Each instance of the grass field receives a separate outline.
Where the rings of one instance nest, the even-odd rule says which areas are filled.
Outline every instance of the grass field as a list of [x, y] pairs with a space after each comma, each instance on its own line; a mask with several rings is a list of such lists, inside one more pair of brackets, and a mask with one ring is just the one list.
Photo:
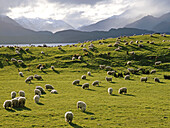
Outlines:
[[[170, 75], [170, 34], [165, 37], [156, 34], [151, 37], [149, 35], [141, 36], [122, 37], [119, 45], [123, 48], [119, 51], [115, 51], [116, 47], [106, 47], [110, 44], [114, 44], [117, 40], [112, 38], [103, 40], [93, 41], [95, 47], [95, 51], [84, 52], [82, 47], [78, 47], [82, 44], [80, 43], [75, 47], [63, 46], [61, 51], [56, 47], [29, 47], [30, 51], [29, 52], [21, 51], [20, 56], [15, 52], [15, 48], [10, 48], [4, 47], [0, 48], [0, 123], [0, 127], [23, 127], [27, 128], [34, 127], [70, 127], [79, 128], [83, 127], [88, 128], [117, 128], [121, 127], [128, 128], [170, 128], [170, 80], [164, 79], [162, 75]], [[108, 76], [106, 71], [99, 68], [99, 65], [106, 65], [111, 67], [118, 72], [122, 72], [127, 71], [127, 68], [131, 68], [135, 69], [140, 68], [144, 68], [150, 71], [154, 69], [158, 72], [154, 74], [142, 74], [140, 71], [138, 75], [132, 74], [130, 76], [130, 80], [124, 80], [124, 78], [115, 78], [113, 75], [113, 82], [107, 82], [104, 77]], [[26, 92], [26, 104], [24, 108], [13, 108], [6, 111], [2, 106], [4, 101], [12, 99], [10, 93], [14, 91], [18, 92], [20, 89]], [[45, 84], [52, 84], [59, 94], [51, 94], [47, 89], [45, 94], [40, 97], [40, 104], [36, 104], [33, 99], [34, 95], [34, 90], [36, 86], [42, 86], [45, 90]], [[25, 80], [28, 76], [37, 74], [41, 75], [44, 79], [39, 81], [34, 79], [30, 84], [25, 83]], [[80, 79], [80, 84], [86, 83], [90, 83], [90, 89], [82, 89], [81, 86], [76, 86], [72, 85], [72, 80]], [[65, 122], [64, 115], [68, 111], [72, 111], [74, 115], [73, 123], [71, 124]], [[87, 105], [86, 113], [80, 110], [77, 110], [76, 105], [77, 101], [84, 101]], [[118, 89], [122, 87], [127, 87], [128, 93], [122, 95], [118, 93]], [[24, 65], [11, 62], [11, 58], [20, 59], [24, 61]], [[73, 54], [78, 54], [82, 56], [84, 60], [72, 60]], [[89, 70], [93, 76], [87, 76], [87, 80], [81, 80], [81, 75], [86, 75]], [[43, 64], [46, 68], [42, 71], [35, 67], [39, 64]], [[99, 86], [92, 86], [92, 81], [98, 80], [101, 82]], [[135, 42], [137, 40], [141, 40], [144, 47], [140, 48], [138, 46]], [[149, 77], [147, 82], [140, 82], [140, 78], [145, 76]], [[109, 87], [113, 87], [113, 95], [109, 95], [107, 91]], [[134, 51], [136, 55], [127, 55], [125, 51]], [[134, 44], [124, 45], [124, 39], [129, 43], [132, 39]], [[25, 75], [21, 78], [18, 74], [18, 69]], [[162, 61], [161, 65], [155, 66], [155, 61]], [[161, 82], [159, 83], [154, 82], [155, 77], [159, 78]], [[132, 61], [132, 65], [125, 66], [127, 61]], [[55, 66], [55, 71], [51, 70], [51, 65]], [[150, 41], [154, 41], [154, 44], [147, 43], [148, 39]], [[91, 42], [86, 42], [86, 49]], [[103, 45], [99, 45], [99, 41], [104, 43]], [[41, 54], [41, 50], [45, 52], [45, 55]], [[23, 47], [24, 50], [27, 47]]]

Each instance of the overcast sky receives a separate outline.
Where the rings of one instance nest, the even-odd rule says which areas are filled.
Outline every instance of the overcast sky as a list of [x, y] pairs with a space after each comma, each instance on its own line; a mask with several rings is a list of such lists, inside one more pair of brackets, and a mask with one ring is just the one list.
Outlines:
[[170, 12], [170, 0], [0, 0], [0, 14], [7, 15], [12, 18], [24, 17], [31, 18], [44, 18], [42, 19], [50, 18], [58, 20], [63, 20], [70, 24], [74, 27], [78, 27], [84, 25], [90, 24], [105, 19], [114, 15], [118, 15], [126, 11], [127, 12], [129, 13], [129, 16], [138, 15], [138, 14], [149, 15], [159, 16], [168, 12]]

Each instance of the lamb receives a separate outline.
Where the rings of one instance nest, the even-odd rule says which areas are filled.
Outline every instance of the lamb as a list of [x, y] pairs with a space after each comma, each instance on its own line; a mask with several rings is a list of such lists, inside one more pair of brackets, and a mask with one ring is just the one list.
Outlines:
[[156, 64], [154, 65], [159, 65], [163, 62], [160, 61], [158, 61], [154, 63]]
[[129, 61], [128, 60], [127, 65], [131, 65], [132, 63], [133, 62]]
[[24, 97], [19, 97], [18, 101], [19, 107], [24, 107], [25, 106], [26, 98]]
[[19, 74], [21, 77], [25, 77], [24, 76], [22, 72], [19, 72]]
[[87, 75], [90, 76], [91, 76], [91, 72], [87, 72]]
[[86, 79], [86, 75], [82, 75], [81, 79]]
[[81, 60], [82, 60], [82, 56], [78, 56], [78, 59]]
[[19, 99], [15, 98], [11, 100], [11, 107], [14, 107], [12, 108], [17, 107], [19, 106], [18, 100]]
[[77, 58], [73, 57], [72, 56], [72, 60], [75, 60]]
[[44, 68], [42, 65], [40, 68], [41, 72]]
[[118, 92], [120, 94], [124, 93], [125, 95], [127, 92], [127, 88], [125, 87], [123, 87], [119, 89]]
[[46, 94], [44, 89], [40, 86], [36, 86], [36, 89], [39, 89], [41, 92], [41, 94]]
[[126, 75], [124, 78], [125, 80], [129, 80], [130, 79], [130, 75]]
[[37, 95], [41, 96], [41, 91], [39, 89], [35, 89], [34, 91], [35, 95]]
[[53, 90], [55, 89], [51, 90], [52, 95], [53, 94], [57, 94], [58, 93], [57, 90]]
[[154, 70], [151, 70], [150, 74], [156, 73], [156, 72], [155, 68]]
[[154, 78], [154, 81], [159, 83], [160, 82], [159, 78], [155, 77], [157, 78]]
[[100, 69], [104, 69], [105, 67], [105, 65], [99, 65]]
[[33, 100], [36, 102], [34, 103], [39, 103], [40, 96], [39, 95], [35, 95], [33, 98]]
[[112, 75], [116, 72], [114, 71], [108, 71], [107, 73], [108, 75]]
[[113, 90], [114, 89], [110, 87], [109, 89], [108, 87], [108, 94], [111, 95], [112, 95]]
[[80, 108], [84, 113], [86, 109], [86, 103], [82, 101], [78, 101], [77, 104], [77, 109], [79, 109]]
[[113, 69], [109, 66], [106, 66], [105, 68], [106, 70], [110, 70]]
[[99, 81], [95, 81], [91, 84], [94, 86], [98, 85], [99, 87]]
[[81, 80], [74, 80], [72, 83], [72, 85], [79, 85], [80, 81]]
[[24, 97], [25, 97], [25, 92], [21, 90], [19, 92], [19, 96]]
[[107, 81], [110, 82], [108, 81], [112, 82], [112, 77], [107, 77], [106, 75], [106, 79], [105, 77], [106, 81]]
[[30, 82], [31, 84], [31, 79], [28, 77], [25, 81], [26, 83]]
[[6, 100], [3, 105], [4, 108], [6, 109], [10, 107], [11, 107], [11, 100]]
[[89, 90], [89, 83], [86, 83], [82, 85], [82, 87], [83, 89], [88, 88]]
[[54, 66], [51, 66], [51, 69], [54, 70]]
[[140, 81], [142, 82], [143, 81], [147, 82], [145, 81], [147, 81], [147, 77], [141, 77]]
[[16, 97], [16, 92], [14, 91], [11, 92], [11, 97], [12, 99]]
[[73, 117], [73, 113], [70, 111], [69, 111], [65, 113], [65, 121], [71, 123], [72, 123]]
[[36, 78], [38, 80], [43, 80], [41, 76], [40, 75], [36, 75], [35, 73], [34, 78]]
[[46, 84], [45, 87], [47, 89], [54, 89], [54, 87], [52, 85], [48, 84]]

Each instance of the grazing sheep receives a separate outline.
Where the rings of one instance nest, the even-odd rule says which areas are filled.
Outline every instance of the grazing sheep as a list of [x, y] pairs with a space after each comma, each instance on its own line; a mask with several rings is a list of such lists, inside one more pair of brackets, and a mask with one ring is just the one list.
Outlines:
[[138, 44], [138, 47], [142, 48], [143, 46], [143, 44]]
[[65, 113], [65, 121], [71, 123], [72, 123], [73, 117], [73, 113], [70, 111], [69, 111]]
[[41, 94], [45, 94], [45, 90], [40, 86], [36, 86], [36, 89], [39, 89], [41, 92]]
[[35, 95], [37, 95], [41, 96], [41, 91], [39, 89], [35, 89], [34, 91]]
[[112, 44], [109, 44], [108, 47], [112, 47]]
[[11, 92], [11, 97], [12, 99], [16, 97], [16, 92], [14, 91]]
[[154, 70], [151, 70], [150, 74], [156, 73], [156, 72], [155, 68]]
[[82, 75], [81, 79], [86, 79], [86, 75]]
[[163, 62], [160, 61], [158, 61], [154, 63], [156, 64], [154, 65], [159, 65]]
[[57, 90], [53, 90], [55, 89], [51, 90], [52, 95], [53, 94], [57, 94], [58, 93]]
[[108, 76], [109, 75], [113, 75], [116, 71], [107, 71]]
[[36, 78], [38, 80], [43, 80], [41, 76], [40, 75], [36, 75], [35, 73], [34, 78]]
[[51, 69], [54, 70], [54, 66], [51, 66]]
[[41, 65], [40, 70], [43, 71], [44, 67], [42, 66]]
[[109, 66], [106, 66], [105, 69], [107, 70], [111, 70], [113, 69]]
[[18, 60], [18, 63], [21, 63], [19, 64], [23, 63], [23, 60]]
[[3, 106], [5, 109], [11, 107], [11, 100], [6, 100], [3, 105]]
[[27, 48], [24, 50], [28, 52], [29, 50], [29, 48]]
[[104, 69], [105, 67], [105, 65], [99, 65], [100, 69]]
[[90, 76], [91, 76], [91, 72], [87, 72], [87, 75]]
[[95, 49], [93, 47], [89, 47], [89, 50], [93, 51]]
[[19, 92], [19, 96], [24, 97], [25, 97], [25, 92], [21, 90]]
[[42, 50], [41, 53], [41, 54], [45, 54]]
[[89, 90], [89, 83], [86, 83], [82, 85], [82, 87], [83, 89], [88, 88]]
[[18, 101], [19, 107], [24, 107], [25, 106], [26, 98], [24, 97], [19, 97]]
[[39, 103], [40, 96], [39, 95], [35, 95], [33, 98], [33, 100], [36, 102], [34, 103]]
[[74, 80], [72, 83], [72, 85], [79, 85], [80, 81], [81, 80]]
[[129, 61], [128, 60], [127, 65], [131, 65], [132, 63], [133, 62]]
[[84, 113], [86, 109], [86, 103], [82, 101], [78, 101], [77, 104], [77, 109], [79, 109], [80, 108]]
[[94, 86], [98, 85], [99, 87], [99, 81], [95, 81], [91, 84]]
[[164, 79], [170, 79], [170, 75], [164, 75]]
[[113, 88], [109, 87], [111, 88], [108, 88], [108, 94], [111, 95], [113, 91]]
[[31, 80], [32, 79], [28, 78], [24, 81], [27, 83], [30, 82], [31, 84]]
[[128, 53], [131, 55], [135, 55], [135, 52], [133, 51]]
[[130, 79], [130, 75], [126, 75], [124, 78], [125, 80], [129, 80]]
[[155, 83], [156, 82], [160, 82], [159, 78], [154, 78]]
[[81, 49], [86, 52], [87, 52], [89, 51], [85, 48]]
[[112, 77], [107, 77], [106, 75], [106, 79], [105, 77], [106, 81], [107, 81], [110, 82], [108, 81], [112, 82]]
[[119, 89], [118, 92], [120, 94], [124, 93], [125, 95], [127, 92], [127, 88], [125, 87], [123, 87]]
[[52, 85], [48, 84], [46, 84], [45, 87], [47, 89], [54, 89], [54, 87]]
[[82, 56], [78, 56], [78, 59], [81, 60], [82, 60]]
[[128, 68], [127, 70], [132, 73], [134, 72], [134, 69]]
[[141, 77], [140, 81], [143, 82], [141, 81], [145, 81], [146, 82], [148, 78], [146, 77]]
[[77, 58], [73, 57], [72, 56], [72, 60], [75, 60]]
[[17, 107], [19, 106], [18, 100], [19, 99], [15, 98], [11, 100], [11, 107], [14, 107], [12, 108]]
[[118, 76], [116, 77], [123, 77], [123, 74], [122, 73], [118, 73]]
[[19, 74], [21, 77], [25, 77], [24, 76], [22, 72], [19, 72]]
[[12, 63], [13, 62], [17, 62], [18, 61], [14, 58], [11, 58]]

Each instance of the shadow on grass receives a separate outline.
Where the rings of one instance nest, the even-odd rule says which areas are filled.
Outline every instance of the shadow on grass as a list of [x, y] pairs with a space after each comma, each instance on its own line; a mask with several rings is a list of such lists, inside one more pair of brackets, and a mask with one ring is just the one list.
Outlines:
[[39, 105], [43, 105], [45, 104], [38, 102], [40, 103], [36, 103]]
[[86, 111], [84, 113], [88, 114], [89, 115], [94, 115], [94, 113]]
[[130, 96], [137, 97], [135, 95], [131, 94], [125, 94], [123, 95]]
[[60, 74], [59, 71], [58, 71], [54, 69], [53, 71], [58, 74]]
[[158, 82], [164, 84], [167, 82]]
[[75, 128], [83, 128], [83, 127], [73, 123], [69, 123], [70, 125], [71, 126]]
[[95, 87], [106, 88], [103, 86], [97, 86]]
[[20, 107], [16, 108], [18, 107], [14, 108], [14, 109], [18, 111], [23, 111], [24, 110], [31, 111], [31, 109], [25, 106], [24, 107]]
[[116, 94], [115, 94], [111, 94], [111, 96], [120, 96]]
[[88, 89], [86, 90], [93, 91], [97, 91], [93, 89]]
[[113, 84], [117, 82], [115, 82], [111, 81], [113, 82], [109, 82]]
[[9, 112], [17, 112], [15, 110], [11, 109], [5, 109]]
[[81, 87], [83, 86], [81, 85], [75, 85]]
[[43, 73], [48, 74], [47, 72], [42, 70]]

